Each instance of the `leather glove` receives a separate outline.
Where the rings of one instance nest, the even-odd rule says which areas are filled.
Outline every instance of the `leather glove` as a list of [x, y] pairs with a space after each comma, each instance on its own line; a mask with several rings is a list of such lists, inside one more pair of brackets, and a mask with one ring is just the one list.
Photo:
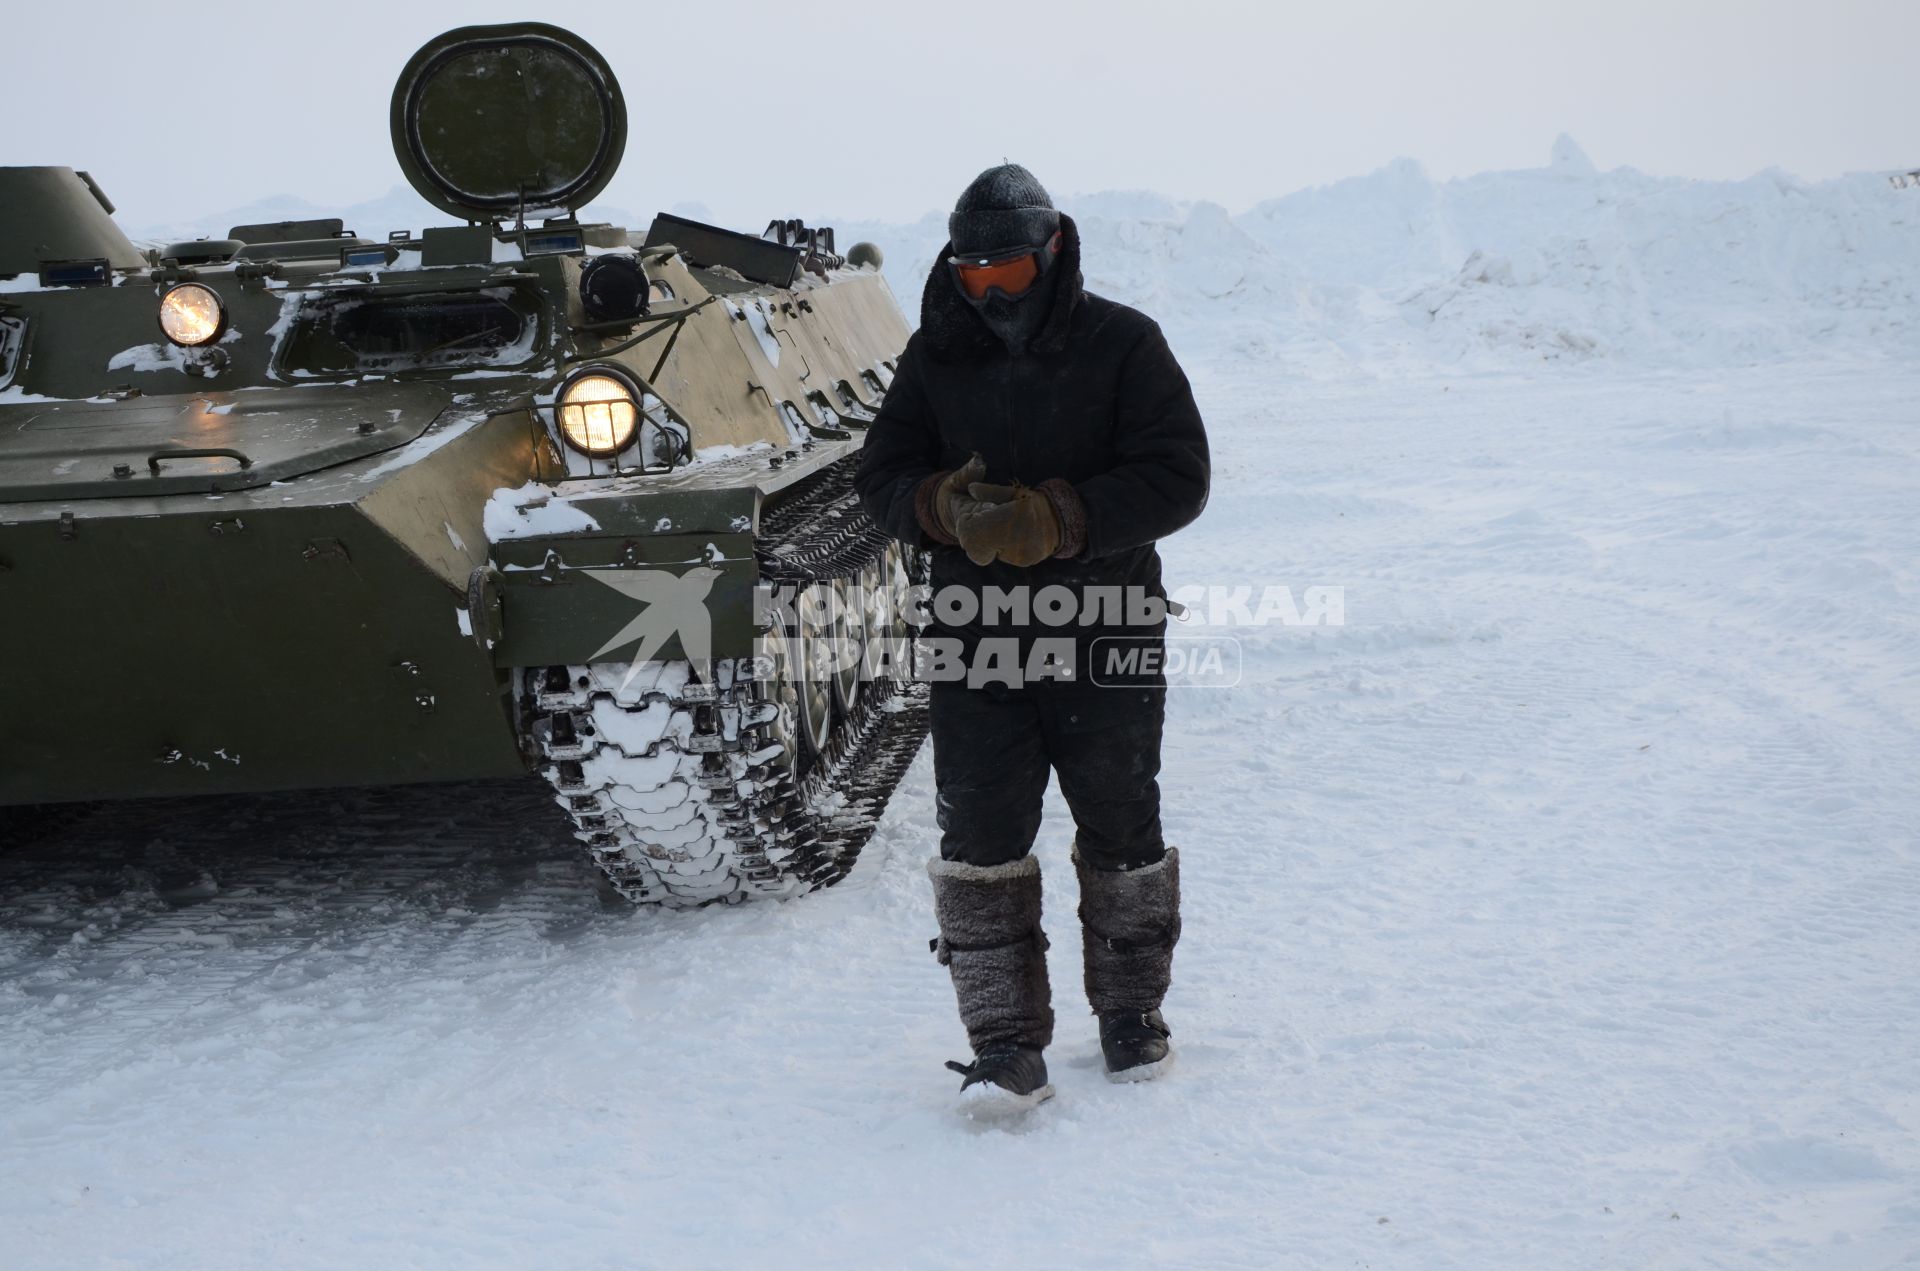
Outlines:
[[957, 506], [955, 536], [973, 564], [985, 566], [997, 559], [1019, 567], [1029, 567], [1055, 555], [1062, 545], [1061, 519], [1048, 495], [1033, 487], [993, 485], [975, 481], [968, 488], [969, 501]]
[[983, 481], [987, 469], [982, 457], [977, 451], [964, 466], [948, 473], [935, 490], [933, 504], [938, 525], [948, 537], [957, 540], [959, 513], [970, 500], [970, 486]]

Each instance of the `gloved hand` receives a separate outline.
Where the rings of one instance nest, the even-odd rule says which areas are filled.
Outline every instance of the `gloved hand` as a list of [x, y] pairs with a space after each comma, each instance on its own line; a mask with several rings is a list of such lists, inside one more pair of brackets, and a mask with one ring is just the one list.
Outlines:
[[969, 501], [958, 506], [955, 536], [973, 564], [986, 565], [997, 559], [1019, 567], [1029, 567], [1055, 555], [1062, 545], [1062, 525], [1052, 500], [1042, 491], [1033, 487], [996, 485], [975, 481], [968, 486]]
[[958, 540], [958, 516], [962, 508], [972, 501], [968, 487], [983, 481], [987, 469], [982, 457], [977, 451], [964, 466], [948, 473], [936, 487], [932, 502], [936, 523], [949, 539]]

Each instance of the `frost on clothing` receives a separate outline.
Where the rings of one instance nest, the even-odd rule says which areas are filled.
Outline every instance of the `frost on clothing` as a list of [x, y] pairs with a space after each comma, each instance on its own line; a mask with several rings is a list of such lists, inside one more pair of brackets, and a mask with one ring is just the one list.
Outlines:
[[1061, 219], [1044, 187], [1023, 166], [1007, 163], [981, 172], [961, 195], [947, 224], [955, 256], [998, 254], [1023, 247], [1031, 249], [1042, 276], [1022, 294], [1009, 295], [991, 290], [982, 298], [965, 297], [987, 327], [1015, 354], [1023, 354], [1047, 321], [1057, 287], [1059, 255], [1057, 248]]

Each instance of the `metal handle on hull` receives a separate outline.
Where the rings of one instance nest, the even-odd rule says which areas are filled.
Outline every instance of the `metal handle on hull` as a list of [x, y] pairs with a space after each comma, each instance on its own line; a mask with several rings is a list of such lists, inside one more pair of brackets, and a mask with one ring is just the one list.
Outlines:
[[235, 460], [241, 469], [250, 469], [254, 462], [245, 454], [237, 449], [218, 447], [202, 448], [181, 448], [158, 451], [149, 456], [147, 462], [151, 475], [158, 476], [162, 468], [162, 461], [166, 459], [195, 458], [229, 458]]

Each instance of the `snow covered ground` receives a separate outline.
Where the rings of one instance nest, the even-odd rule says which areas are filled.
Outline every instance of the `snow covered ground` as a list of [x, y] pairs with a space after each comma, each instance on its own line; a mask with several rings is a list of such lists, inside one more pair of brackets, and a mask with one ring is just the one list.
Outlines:
[[[924, 754], [846, 884], [788, 905], [673, 914], [609, 909], [533, 789], [424, 789], [108, 807], [49, 842], [0, 855], [0, 1254], [6, 1267], [935, 1267], [1884, 1268], [1920, 1266], [1920, 499], [1920, 362], [1912, 356], [1917, 210], [1843, 182], [1802, 194], [1667, 189], [1657, 225], [1599, 249], [1621, 211], [1515, 210], [1568, 184], [1606, 185], [1566, 161], [1478, 192], [1489, 228], [1471, 228], [1458, 182], [1434, 195], [1449, 271], [1392, 273], [1406, 193], [1347, 194], [1250, 253], [1245, 222], [1190, 209], [1085, 222], [1094, 284], [1163, 311], [1216, 435], [1216, 495], [1202, 522], [1164, 546], [1172, 584], [1344, 586], [1346, 625], [1242, 630], [1243, 683], [1173, 695], [1164, 780], [1169, 833], [1185, 853], [1187, 923], [1168, 1011], [1182, 1055], [1164, 1083], [1109, 1087], [1080, 993], [1063, 807], [1042, 832], [1062, 1036], [1051, 1057], [1059, 1096], [1015, 1135], [958, 1120], [941, 1061], [964, 1053], [944, 972], [932, 962], [925, 861], [936, 840]], [[1748, 258], [1706, 249], [1714, 206], [1798, 200]], [[1275, 300], [1223, 259], [1309, 276], [1315, 260], [1350, 263]], [[1452, 277], [1466, 316], [1437, 334], [1408, 299]], [[1520, 263], [1481, 285], [1460, 268], [1474, 251]]]

